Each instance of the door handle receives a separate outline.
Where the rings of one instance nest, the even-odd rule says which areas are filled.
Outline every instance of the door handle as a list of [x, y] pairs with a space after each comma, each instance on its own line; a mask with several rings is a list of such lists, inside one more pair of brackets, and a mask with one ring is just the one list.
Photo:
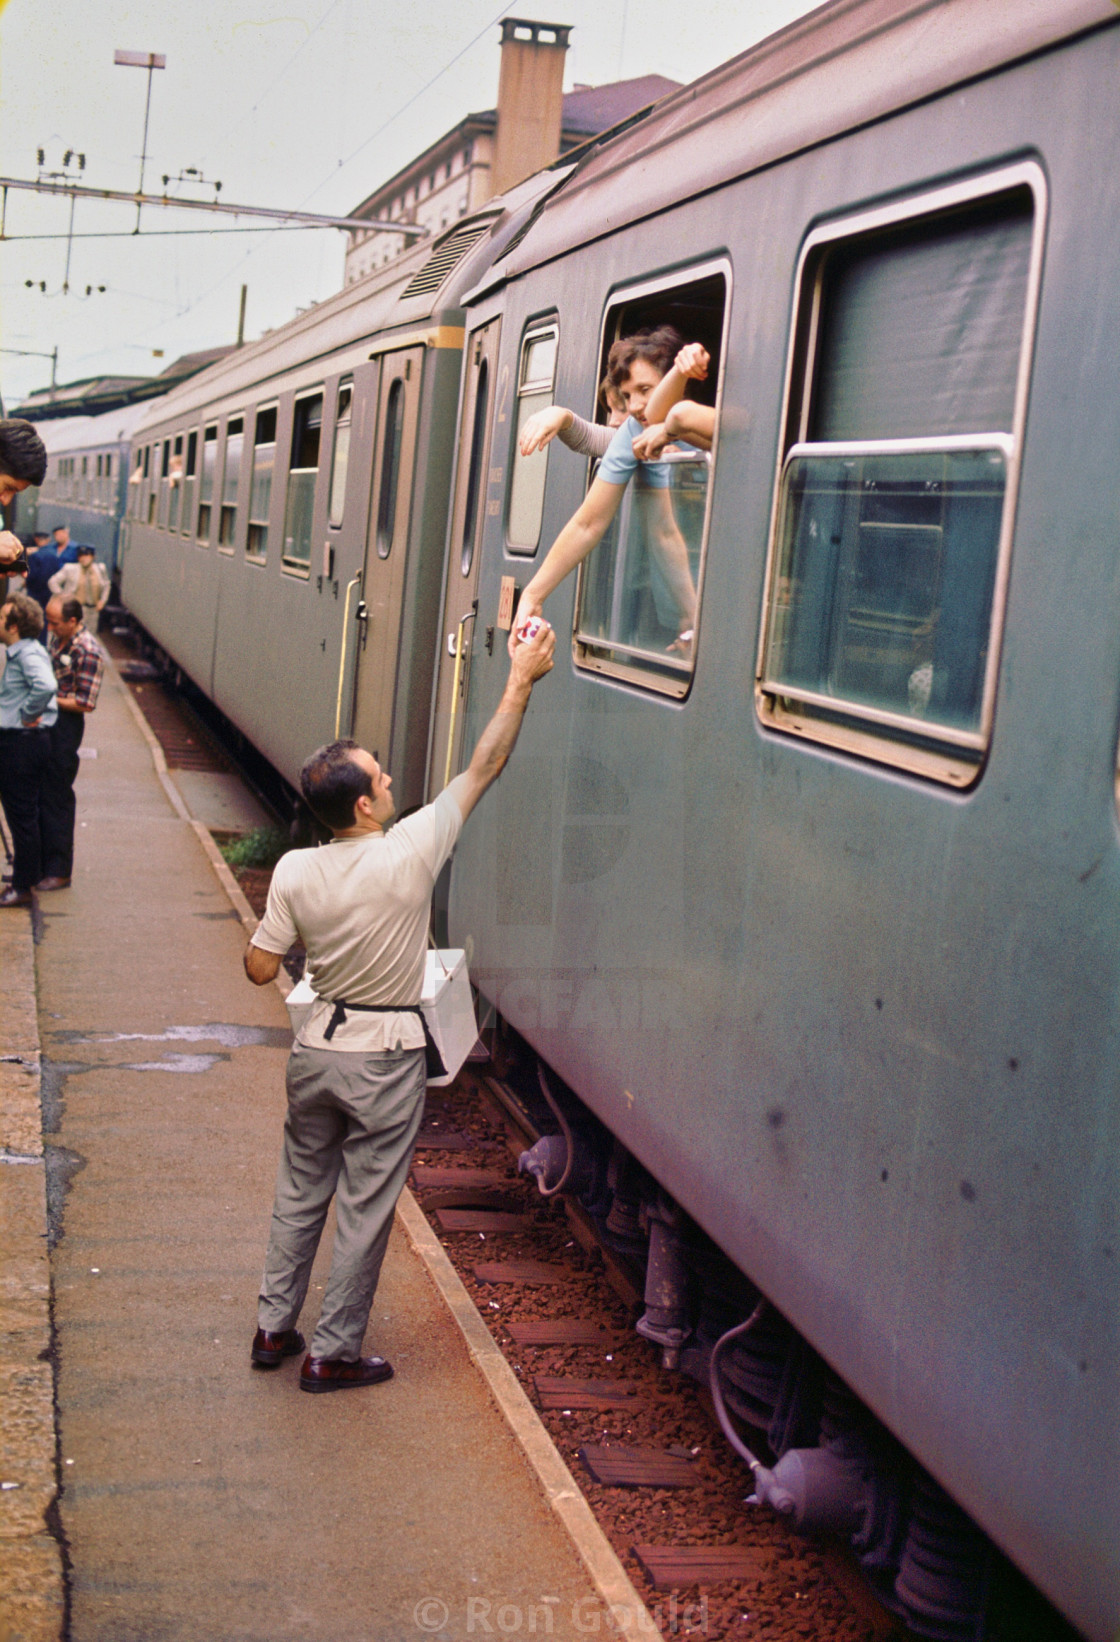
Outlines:
[[368, 634], [368, 628], [370, 617], [370, 611], [368, 605], [364, 599], [360, 599], [355, 610], [355, 617], [360, 626], [359, 640], [362, 650], [365, 650]]

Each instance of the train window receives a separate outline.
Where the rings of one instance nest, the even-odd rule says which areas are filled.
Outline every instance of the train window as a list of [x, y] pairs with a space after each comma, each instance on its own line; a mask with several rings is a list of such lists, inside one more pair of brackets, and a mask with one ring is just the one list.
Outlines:
[[377, 554], [382, 559], [388, 558], [392, 544], [400, 468], [405, 397], [404, 379], [398, 376], [390, 386], [384, 419], [383, 448], [377, 517]]
[[337, 529], [343, 522], [352, 419], [353, 381], [348, 377], [339, 383], [338, 390], [330, 486], [328, 523], [330, 528]]
[[167, 524], [170, 531], [177, 530], [181, 508], [184, 458], [183, 453], [184, 440], [182, 435], [177, 435], [174, 440], [170, 466], [170, 493], [168, 505]]
[[940, 205], [917, 218], [874, 220], [861, 232], [820, 234], [803, 263], [786, 447], [782, 465], [757, 684], [760, 715], [773, 726], [964, 787], [976, 779], [990, 737], [1002, 588], [1006, 575], [1018, 411], [1037, 257], [1034, 167], [1009, 188]]
[[132, 470], [129, 477], [127, 510], [130, 517], [135, 518], [139, 517], [142, 497], [142, 489], [147, 463], [147, 447], [136, 449]]
[[525, 458], [521, 456], [518, 445], [522, 429], [529, 416], [552, 404], [558, 341], [558, 327], [554, 324], [546, 327], [535, 326], [523, 338], [519, 374], [516, 426], [514, 430], [507, 521], [507, 545], [510, 553], [529, 556], [535, 553], [539, 542], [550, 446]]
[[197, 457], [197, 431], [191, 431], [187, 437], [184, 471], [182, 483], [183, 497], [180, 515], [182, 533], [189, 536], [193, 527], [193, 508], [196, 483]]
[[269, 517], [271, 502], [272, 479], [275, 462], [277, 406], [257, 411], [255, 425], [253, 459], [246, 553], [247, 557], [263, 562], [267, 554]]
[[221, 487], [221, 503], [218, 546], [232, 552], [235, 539], [238, 498], [244, 439], [244, 417], [229, 418], [226, 433], [224, 470]]
[[283, 562], [288, 567], [306, 570], [310, 562], [312, 526], [316, 483], [318, 472], [324, 395], [321, 392], [295, 400], [285, 512]]
[[466, 502], [463, 515], [463, 531], [460, 554], [461, 575], [469, 576], [472, 566], [475, 540], [477, 535], [477, 514], [481, 491], [482, 467], [485, 448], [485, 433], [487, 422], [489, 364], [484, 358], [478, 369], [475, 387], [475, 399]]
[[210, 540], [212, 511], [216, 472], [218, 428], [215, 424], [204, 429], [199, 487], [199, 505], [196, 534], [199, 542], [208, 544]]
[[[711, 451], [676, 441], [654, 462], [638, 464], [631, 482], [626, 483], [612, 523], [579, 570], [573, 652], [577, 667], [619, 678], [672, 697], [683, 698], [690, 689], [695, 664], [713, 459]], [[605, 374], [609, 349], [615, 341], [650, 328], [671, 324], [686, 342], [701, 342], [712, 358], [706, 382], [696, 385], [696, 397], [714, 413], [727, 305], [727, 270], [721, 263], [696, 270], [688, 281], [662, 279], [628, 292], [608, 307], [596, 380]]]
[[159, 494], [157, 523], [160, 529], [167, 527], [170, 487], [171, 451], [171, 440], [164, 440], [160, 447], [158, 485]]

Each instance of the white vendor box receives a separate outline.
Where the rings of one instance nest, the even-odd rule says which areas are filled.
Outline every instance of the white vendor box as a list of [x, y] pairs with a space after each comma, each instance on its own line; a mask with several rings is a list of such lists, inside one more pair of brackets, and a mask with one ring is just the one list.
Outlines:
[[453, 1080], [477, 1041], [478, 1030], [464, 951], [460, 949], [428, 950], [421, 1002], [429, 1030], [440, 1052], [446, 1071], [445, 1075], [427, 1080], [434, 1086], [445, 1086]]
[[[477, 1025], [464, 952], [461, 948], [437, 952], [430, 949], [426, 955], [425, 973], [420, 1003], [431, 1035], [439, 1049], [446, 1070], [445, 1075], [427, 1080], [434, 1086], [444, 1086], [454, 1079], [477, 1040]], [[317, 999], [305, 976], [290, 991], [286, 1000], [293, 1033], [298, 1034]]]

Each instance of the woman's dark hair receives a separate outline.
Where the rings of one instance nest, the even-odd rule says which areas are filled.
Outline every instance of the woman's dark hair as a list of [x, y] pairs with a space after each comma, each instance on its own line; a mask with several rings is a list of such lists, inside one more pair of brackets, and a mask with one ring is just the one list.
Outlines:
[[358, 743], [351, 739], [342, 739], [320, 747], [303, 764], [300, 774], [300, 786], [305, 801], [315, 816], [326, 826], [335, 832], [347, 829], [354, 824], [356, 803], [359, 796], [372, 796], [372, 776], [350, 757], [350, 753], [358, 748]]
[[8, 626], [14, 625], [21, 639], [37, 639], [41, 633], [44, 625], [44, 616], [42, 608], [38, 602], [23, 592], [13, 592], [3, 601], [3, 605], [10, 608], [10, 615], [5, 619]]
[[45, 477], [47, 466], [47, 456], [44, 444], [33, 426], [23, 419], [1, 419], [0, 424], [0, 473], [10, 478], [40, 485]]
[[668, 372], [677, 354], [684, 344], [682, 335], [671, 325], [662, 325], [657, 327], [644, 329], [613, 343], [608, 356], [607, 377], [613, 387], [620, 390], [636, 361], [641, 360], [648, 362], [663, 376]]

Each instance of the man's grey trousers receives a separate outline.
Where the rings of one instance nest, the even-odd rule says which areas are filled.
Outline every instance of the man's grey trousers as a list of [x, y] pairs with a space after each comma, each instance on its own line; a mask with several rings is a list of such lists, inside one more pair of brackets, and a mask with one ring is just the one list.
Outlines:
[[405, 1184], [424, 1105], [426, 1080], [424, 1048], [364, 1053], [294, 1047], [287, 1068], [288, 1109], [258, 1316], [261, 1328], [278, 1333], [296, 1325], [308, 1288], [312, 1267], [332, 1196], [336, 1204], [336, 1236], [320, 1317], [309, 1351], [316, 1358], [356, 1360], [359, 1356], [398, 1198]]

